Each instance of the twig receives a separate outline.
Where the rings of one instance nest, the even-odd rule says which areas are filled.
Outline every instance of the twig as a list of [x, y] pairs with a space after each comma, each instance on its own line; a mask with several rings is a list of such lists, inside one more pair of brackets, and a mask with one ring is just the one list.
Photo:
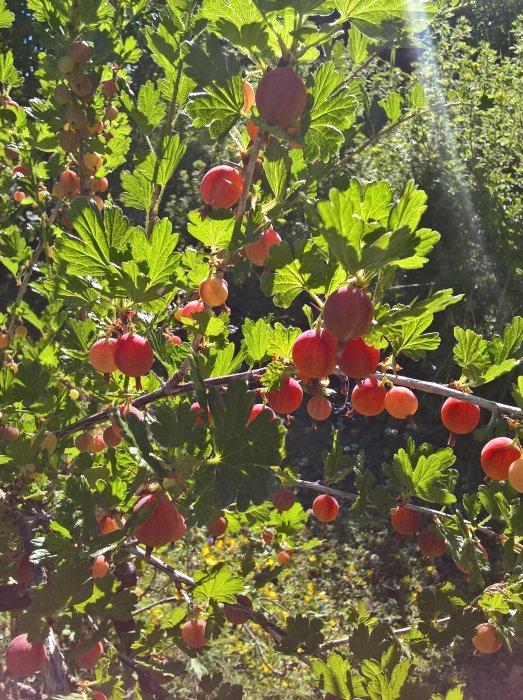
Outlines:
[[156, 601], [134, 611], [132, 612], [133, 616], [140, 614], [154, 607], [165, 604], [171, 602], [179, 602], [179, 598], [176, 596], [171, 596]]
[[263, 648], [256, 636], [252, 631], [246, 623], [243, 626], [244, 629], [253, 641], [257, 649], [259, 655], [263, 663], [269, 670], [272, 674], [276, 676], [281, 678], [285, 675], [285, 671], [280, 671], [272, 667], [268, 662], [265, 656]]
[[[190, 392], [194, 390], [195, 386], [193, 382], [189, 382], [182, 384], [177, 383], [177, 373], [161, 388], [133, 400], [131, 404], [139, 409], [164, 398]], [[82, 419], [60, 429], [55, 432], [56, 437], [59, 438], [79, 431], [88, 429], [94, 426], [109, 420], [114, 410], [113, 408], [109, 408]], [[244, 379], [249, 382], [256, 380], [266, 371], [266, 367], [261, 369], [253, 370], [207, 379], [203, 381], [204, 386], [217, 386], [226, 385], [236, 379]]]
[[370, 376], [380, 380], [385, 377], [393, 384], [432, 394], [436, 394], [441, 396], [457, 398], [464, 401], [475, 404], [489, 411], [508, 415], [523, 419], [523, 409], [493, 401], [443, 385], [431, 382], [411, 378], [403, 376], [395, 376], [391, 374], [376, 373]]
[[[344, 500], [356, 501], [360, 495], [347, 492], [327, 486], [318, 482], [312, 482], [298, 479], [293, 482], [296, 487], [309, 489], [323, 493], [332, 495]], [[453, 514], [433, 509], [428, 507], [416, 505], [409, 502], [404, 504], [404, 507], [432, 517], [443, 518], [452, 518]], [[498, 539], [499, 535], [493, 530], [485, 526], [477, 526], [476, 529], [491, 537]], [[474, 526], [469, 520], [463, 520], [466, 524]], [[374, 507], [370, 503], [368, 507]]]

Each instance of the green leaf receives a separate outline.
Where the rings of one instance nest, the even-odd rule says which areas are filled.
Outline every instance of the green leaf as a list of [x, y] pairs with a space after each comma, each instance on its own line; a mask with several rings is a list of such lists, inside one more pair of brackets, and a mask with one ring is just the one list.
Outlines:
[[207, 86], [203, 92], [193, 94], [192, 99], [187, 106], [187, 110], [191, 117], [196, 128], [208, 128], [211, 139], [218, 139], [229, 131], [239, 119], [244, 100], [243, 95], [243, 82], [240, 74], [232, 76], [225, 84], [212, 84]]
[[232, 239], [235, 225], [235, 220], [227, 210], [213, 210], [203, 218], [198, 209], [189, 213], [188, 218], [188, 232], [205, 246], [218, 250], [227, 249]]
[[279, 141], [275, 139], [270, 139], [268, 146], [265, 150], [263, 162], [263, 169], [275, 198], [277, 201], [281, 201], [286, 190], [287, 181], [291, 170], [291, 161], [288, 152]]
[[200, 603], [207, 604], [212, 600], [217, 602], [228, 603], [236, 603], [236, 594], [243, 592], [245, 584], [244, 579], [232, 573], [225, 563], [221, 562], [213, 567], [209, 572], [198, 572], [195, 578], [197, 583], [192, 592], [194, 599]]
[[[12, 52], [10, 51], [4, 54], [0, 54], [0, 83], [6, 86], [17, 87], [22, 83], [22, 79], [14, 65], [14, 60]], [[12, 13], [2, 8], [2, 3], [0, 3], [0, 29], [11, 25], [8, 24], [2, 25], [2, 21], [9, 21], [9, 16], [14, 17]]]
[[260, 363], [266, 358], [269, 353], [269, 346], [272, 330], [269, 324], [265, 319], [261, 318], [255, 322], [247, 318], [242, 327], [243, 343], [247, 354], [254, 363]]
[[135, 108], [130, 98], [126, 93], [122, 93], [121, 99], [128, 112], [130, 117], [136, 124], [139, 130], [147, 135], [151, 135], [155, 127], [159, 125], [165, 116], [166, 110], [166, 105], [160, 101], [160, 90], [155, 88], [152, 81], [148, 81], [142, 85], [139, 92], [137, 105]]
[[451, 448], [444, 448], [436, 451], [429, 445], [424, 443], [417, 449], [413, 440], [409, 438], [406, 449], [401, 449], [394, 455], [392, 464], [383, 464], [383, 472], [390, 480], [393, 491], [406, 497], [416, 496], [423, 500], [448, 505], [455, 502], [456, 498], [452, 492], [456, 481], [456, 472], [450, 469], [455, 462], [456, 458]]
[[310, 113], [303, 118], [303, 125], [306, 130], [304, 141], [304, 156], [306, 160], [313, 161], [319, 158], [324, 162], [328, 162], [330, 158], [336, 155], [344, 141], [343, 131], [348, 129], [354, 123], [357, 105], [357, 101], [344, 84], [345, 76], [342, 72], [336, 72], [332, 62], [328, 62], [321, 65], [314, 75], [314, 83], [312, 89], [312, 105], [310, 109]]
[[409, 0], [342, 0], [335, 3], [336, 8], [342, 16], [337, 20], [339, 24], [350, 20], [351, 24], [370, 36], [375, 35], [375, 27], [387, 22], [398, 20], [405, 22], [412, 33], [417, 33], [423, 30], [434, 18], [437, 14], [438, 10], [436, 3], [430, 2], [423, 2], [419, 8]]
[[297, 649], [302, 649], [310, 653], [319, 647], [324, 640], [324, 636], [322, 632], [323, 624], [321, 619], [314, 617], [308, 617], [299, 613], [296, 617], [289, 616], [286, 620], [285, 635], [277, 647], [284, 653], [291, 654], [295, 653]]
[[154, 153], [149, 154], [143, 163], [137, 167], [136, 172], [143, 175], [149, 181], [164, 186], [168, 184], [186, 150], [186, 144], [181, 143], [179, 135], [175, 134], [174, 136], [168, 136], [164, 138], [158, 149], [158, 155]]
[[[334, 653], [329, 655], [326, 662], [316, 658], [312, 659], [311, 665], [314, 676], [319, 679], [321, 689], [336, 696], [345, 700], [353, 700], [354, 697], [365, 697], [362, 685], [359, 693], [353, 694], [351, 686], [351, 667], [349, 661], [344, 658], [338, 653]], [[353, 677], [355, 680], [358, 676]]]
[[368, 49], [369, 39], [354, 26], [351, 27], [348, 33], [348, 46], [349, 54], [356, 67], [357, 66], [364, 62], [368, 56]]
[[267, 266], [276, 271], [272, 273], [264, 273], [261, 278], [261, 286], [264, 293], [268, 296], [273, 296], [275, 305], [287, 308], [302, 291], [324, 288], [327, 270], [323, 256], [314, 243], [310, 241], [300, 241], [295, 244], [294, 256], [287, 242], [283, 242], [279, 245], [270, 247], [270, 257], [266, 262]]
[[395, 92], [391, 92], [384, 99], [379, 102], [380, 105], [384, 110], [388, 118], [391, 123], [395, 123], [401, 116], [403, 101], [399, 93]]

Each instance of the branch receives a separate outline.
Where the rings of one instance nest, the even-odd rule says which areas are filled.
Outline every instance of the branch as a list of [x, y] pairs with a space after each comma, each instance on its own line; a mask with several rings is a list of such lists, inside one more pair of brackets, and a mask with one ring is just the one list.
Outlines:
[[523, 409], [489, 400], [478, 396], [460, 391], [451, 387], [435, 383], [402, 376], [395, 376], [391, 374], [376, 373], [370, 376], [380, 380], [385, 377], [393, 384], [406, 387], [426, 393], [449, 397], [453, 397], [471, 403], [475, 404], [491, 412], [504, 414], [519, 418], [523, 418]]
[[[187, 382], [183, 384], [176, 384], [176, 374], [164, 384], [162, 388], [144, 395], [132, 401], [131, 404], [138, 408], [142, 408], [152, 403], [164, 398], [194, 391], [195, 387], [194, 382]], [[55, 432], [56, 437], [60, 438], [82, 430], [85, 430], [111, 419], [114, 409], [109, 408], [75, 422]], [[244, 379], [249, 382], [257, 380], [266, 370], [266, 368], [262, 368], [257, 370], [253, 370], [207, 379], [203, 381], [204, 386], [215, 386], [226, 385], [237, 379]]]
[[[332, 495], [344, 500], [355, 501], [359, 498], [358, 494], [349, 493], [341, 490], [324, 485], [318, 482], [313, 482], [297, 479], [292, 483], [299, 488], [304, 488]], [[454, 517], [452, 513], [445, 512], [436, 510], [428, 507], [416, 505], [409, 502], [404, 504], [405, 507], [431, 517], [444, 518]], [[475, 527], [470, 521], [464, 519], [464, 522], [487, 535], [494, 538], [499, 539], [499, 535], [493, 530], [485, 526], [479, 526]], [[376, 507], [372, 504], [369, 504], [369, 507]]]
[[244, 629], [251, 638], [256, 646], [258, 653], [263, 663], [269, 670], [272, 674], [280, 678], [285, 676], [285, 671], [280, 671], [272, 667], [268, 662], [265, 656], [263, 648], [256, 636], [246, 623], [243, 626]]

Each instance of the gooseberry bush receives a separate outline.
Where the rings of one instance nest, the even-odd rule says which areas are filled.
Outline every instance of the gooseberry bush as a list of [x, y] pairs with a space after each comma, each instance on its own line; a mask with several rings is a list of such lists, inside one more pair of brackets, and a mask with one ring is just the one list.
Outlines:
[[[11, 615], [2, 681], [7, 697], [126, 698], [170, 698], [190, 671], [198, 668], [199, 698], [242, 698], [243, 686], [227, 681], [227, 664], [207, 666], [206, 655], [221, 638], [239, 634], [245, 624], [255, 647], [268, 646], [302, 667], [312, 698], [426, 697], [418, 686], [416, 655], [466, 639], [473, 654], [509, 650], [522, 639], [523, 462], [518, 432], [523, 411], [523, 375], [514, 380], [511, 406], [481, 398], [481, 387], [516, 370], [523, 356], [523, 319], [517, 318], [490, 339], [455, 326], [455, 381], [445, 385], [401, 373], [401, 361], [413, 364], [440, 346], [433, 318], [462, 299], [449, 288], [397, 304], [392, 291], [395, 281], [425, 266], [440, 234], [421, 225], [427, 196], [410, 181], [398, 192], [387, 183], [343, 179], [342, 166], [399, 124], [430, 109], [415, 77], [380, 100], [370, 93], [361, 75], [381, 50], [421, 39], [435, 17], [449, 12], [441, 3], [405, 4], [402, 0], [351, 1], [190, 0], [28, 0], [12, 14], [0, 0], [0, 29], [5, 32], [23, 16], [38, 47], [35, 94], [27, 95], [10, 51], [0, 54], [0, 259], [13, 293], [0, 315], [1, 610]], [[286, 609], [284, 587], [280, 608], [265, 610], [259, 591], [323, 542], [306, 528], [309, 518], [321, 535], [341, 516], [361, 525], [380, 524], [389, 537], [417, 539], [421, 557], [454, 559], [457, 578], [424, 593], [418, 621], [400, 632], [357, 605], [352, 608], [344, 638], [331, 639], [327, 622], [306, 609]], [[412, 428], [412, 436], [379, 470], [366, 468], [364, 454], [351, 452], [347, 434], [354, 412], [371, 421], [384, 412]], [[333, 430], [320, 481], [306, 481], [286, 454], [286, 436], [301, 427], [290, 415], [298, 411]], [[477, 469], [486, 478], [476, 492], [464, 494], [453, 443], [477, 438], [484, 443]], [[213, 564], [197, 566], [186, 551], [218, 542], [225, 532], [251, 543], [248, 555], [224, 561], [217, 546]], [[429, 402], [439, 403], [450, 444], [418, 443], [414, 420]], [[165, 215], [166, 200], [186, 172], [202, 200], [175, 221]], [[186, 149], [192, 141], [216, 146], [217, 157], [199, 177]], [[245, 284], [251, 280], [274, 309], [267, 316], [251, 317]], [[168, 592], [141, 609], [139, 602], [153, 571]], [[158, 605], [169, 606], [160, 625], [142, 612]], [[456, 581], [466, 577], [469, 595], [456, 594]], [[350, 72], [336, 70], [339, 57]], [[456, 687], [446, 697], [463, 697]]]

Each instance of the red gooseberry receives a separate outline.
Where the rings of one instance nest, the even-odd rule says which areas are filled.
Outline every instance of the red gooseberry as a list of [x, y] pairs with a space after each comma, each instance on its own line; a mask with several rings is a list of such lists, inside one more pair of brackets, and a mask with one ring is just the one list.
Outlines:
[[199, 286], [199, 295], [204, 304], [213, 307], [222, 306], [226, 302], [228, 295], [228, 286], [226, 280], [216, 277], [209, 277], [202, 281]]
[[348, 377], [356, 379], [364, 378], [375, 372], [380, 356], [380, 350], [368, 344], [361, 338], [357, 338], [346, 342], [341, 355], [338, 359], [338, 366], [343, 373]]
[[83, 64], [89, 61], [92, 54], [92, 50], [88, 43], [84, 41], [77, 41], [71, 44], [69, 51], [71, 57], [74, 62], [79, 64]]
[[178, 511], [175, 505], [166, 496], [153, 494], [148, 494], [139, 500], [134, 507], [135, 511], [145, 508], [150, 511], [149, 517], [135, 529], [135, 535], [137, 540], [148, 547], [155, 548], [176, 541], [182, 538], [185, 533], [185, 521]]
[[[119, 411], [122, 417], [127, 420], [127, 416], [131, 414], [140, 422], [144, 421], [144, 416], [142, 412], [137, 408], [131, 404], [122, 404], [119, 409]], [[122, 438], [122, 435], [120, 427], [114, 420], [111, 425], [111, 429], [117, 438]]]
[[[245, 623], [249, 619], [249, 615], [239, 610], [233, 605], [225, 603], [223, 609], [225, 618], [233, 624], [240, 625]], [[253, 609], [252, 603], [249, 597], [239, 594], [236, 597], [236, 602], [244, 608]]]
[[368, 329], [373, 319], [374, 312], [372, 303], [365, 290], [358, 287], [347, 285], [330, 294], [326, 300], [323, 311], [324, 326], [338, 341], [346, 341], [361, 337]]
[[420, 549], [422, 556], [426, 558], [435, 558], [446, 553], [446, 544], [444, 539], [427, 528], [423, 528], [419, 533], [417, 539], [417, 543]]
[[113, 121], [118, 117], [119, 113], [118, 109], [113, 105], [108, 105], [105, 110], [104, 119], [108, 121]]
[[289, 376], [285, 376], [281, 379], [280, 388], [267, 393], [267, 400], [271, 408], [277, 413], [288, 414], [293, 412], [298, 409], [302, 402], [303, 398], [303, 392], [299, 382]]
[[81, 452], [94, 452], [95, 444], [95, 438], [91, 433], [87, 432], [79, 435], [75, 438], [75, 447]]
[[211, 522], [208, 527], [208, 531], [210, 536], [214, 538], [218, 538], [224, 534], [227, 528], [227, 520], [222, 515]]
[[67, 170], [60, 175], [59, 182], [65, 193], [70, 196], [80, 192], [80, 181], [77, 174], [71, 170]]
[[25, 199], [26, 195], [24, 194], [26, 193], [21, 190], [16, 190], [18, 191], [13, 192], [12, 197], [14, 201], [18, 203], [22, 203]]
[[13, 168], [13, 174], [19, 174], [23, 176], [24, 177], [29, 177], [30, 175], [30, 167], [24, 164], [22, 164], [14, 167]]
[[17, 440], [20, 434], [18, 428], [11, 426], [0, 425], [0, 440], [10, 441], [11, 442]]
[[100, 533], [103, 535], [109, 534], [117, 530], [121, 529], [117, 521], [109, 516], [105, 515], [101, 515], [96, 517], [100, 528]]
[[17, 678], [21, 679], [31, 676], [41, 669], [46, 659], [46, 650], [43, 642], [35, 642], [33, 643], [28, 640], [28, 635], [24, 633], [19, 635], [12, 639], [7, 648], [6, 653], [6, 667], [10, 674]]
[[327, 420], [330, 416], [332, 412], [332, 405], [326, 397], [321, 395], [315, 395], [308, 400], [307, 407], [307, 411], [310, 417], [315, 421], [320, 421]]
[[444, 425], [450, 432], [457, 435], [471, 433], [477, 426], [480, 419], [480, 408], [476, 404], [451, 397], [443, 403], [441, 410], [441, 418]]
[[268, 406], [262, 403], [258, 403], [260, 404], [255, 404], [252, 408], [250, 415], [247, 421], [247, 425], [248, 425], [263, 412], [266, 411], [270, 414], [273, 420], [276, 418], [274, 411]]
[[194, 300], [187, 303], [183, 308], [180, 315], [187, 318], [192, 318], [193, 314], [205, 312], [205, 305], [203, 301], [198, 300]]
[[139, 378], [150, 370], [154, 361], [154, 357], [151, 345], [145, 338], [133, 333], [125, 333], [117, 339], [114, 349], [114, 360], [117, 368], [127, 376], [135, 377], [137, 388], [141, 388]]
[[336, 366], [337, 341], [329, 332], [324, 329], [315, 330], [311, 329], [300, 334], [294, 342], [292, 349], [292, 357], [294, 365], [299, 372], [309, 377], [318, 379], [328, 376]]
[[519, 447], [511, 438], [505, 437], [499, 437], [491, 440], [482, 448], [480, 459], [483, 470], [487, 476], [494, 480], [505, 480], [508, 478], [509, 468], [512, 463], [521, 457], [521, 451]]
[[96, 341], [90, 348], [88, 358], [92, 367], [103, 374], [105, 382], [109, 382], [109, 375], [118, 369], [114, 357], [114, 349], [117, 341], [113, 338], [103, 338]]
[[501, 648], [502, 644], [497, 636], [495, 627], [490, 623], [482, 623], [476, 627], [475, 634], [472, 638], [472, 643], [477, 650], [478, 651], [485, 654], [495, 653]]
[[405, 506], [398, 506], [391, 514], [391, 525], [395, 531], [404, 536], [414, 534], [419, 528], [421, 521], [420, 513], [412, 509]]
[[339, 503], [334, 497], [328, 494], [322, 494], [313, 501], [312, 507], [313, 513], [318, 520], [325, 523], [333, 521], [338, 517], [339, 511]]
[[401, 420], [406, 418], [415, 414], [418, 408], [418, 400], [414, 393], [409, 389], [401, 386], [394, 386], [386, 393], [385, 400], [385, 408], [389, 414], [393, 417]]
[[118, 435], [115, 431], [112, 426], [108, 426], [103, 433], [103, 439], [105, 443], [108, 447], [115, 447], [119, 445], [122, 441], [122, 437]]
[[271, 246], [280, 244], [282, 239], [276, 231], [270, 226], [259, 239], [244, 246], [244, 252], [248, 260], [252, 263], [259, 266], [263, 266], [265, 261], [269, 257], [269, 253]]
[[291, 559], [292, 554], [293, 553], [285, 550], [282, 550], [278, 552], [277, 557], [277, 561], [280, 566], [284, 566], [288, 565]]
[[100, 82], [102, 90], [103, 95], [110, 98], [115, 96], [117, 92], [117, 88], [116, 84], [114, 80], [104, 80]]
[[98, 555], [95, 559], [92, 566], [92, 578], [102, 578], [108, 573], [110, 566], [109, 564], [103, 555]]
[[199, 649], [207, 645], [209, 640], [205, 636], [206, 622], [202, 620], [187, 620], [182, 627], [181, 635], [183, 640], [190, 648]]
[[510, 464], [508, 472], [508, 478], [509, 482], [514, 489], [519, 492], [523, 494], [523, 458], [519, 458]]
[[307, 91], [302, 79], [289, 67], [280, 67], [266, 72], [258, 84], [255, 96], [255, 100], [258, 111], [262, 119], [269, 124], [280, 127], [287, 127], [300, 118], [305, 109], [307, 98]]
[[220, 165], [209, 170], [204, 176], [200, 185], [200, 193], [202, 198], [205, 203], [215, 208], [228, 208], [235, 204], [239, 199], [243, 189], [244, 179], [241, 173], [236, 169], [230, 166]]
[[387, 392], [384, 386], [378, 380], [367, 378], [362, 382], [361, 386], [355, 386], [351, 395], [351, 402], [355, 411], [366, 416], [373, 416], [377, 415], [383, 411], [385, 407], [385, 400]]
[[296, 498], [294, 493], [291, 489], [282, 487], [275, 490], [271, 496], [271, 500], [274, 506], [277, 510], [281, 512], [286, 511], [292, 508], [295, 502]]
[[[76, 664], [79, 668], [88, 670], [94, 668], [98, 663], [104, 652], [103, 642], [99, 641], [85, 651], [77, 654], [74, 657]], [[83, 646], [83, 642], [78, 644], [76, 648]]]
[[166, 342], [170, 343], [173, 345], [177, 346], [182, 344], [182, 340], [179, 336], [170, 334], [165, 334], [165, 338]]

